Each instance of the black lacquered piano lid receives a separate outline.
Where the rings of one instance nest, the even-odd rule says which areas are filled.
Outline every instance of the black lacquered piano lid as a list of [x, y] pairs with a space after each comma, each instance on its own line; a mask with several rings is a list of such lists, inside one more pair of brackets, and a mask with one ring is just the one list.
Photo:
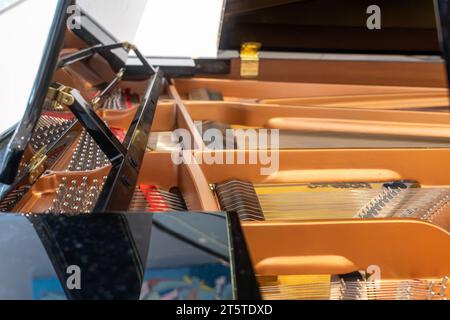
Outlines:
[[39, 214], [29, 216], [0, 214], [0, 254], [10, 258], [0, 260], [0, 299], [35, 300], [50, 300], [59, 299], [82, 300], [102, 299], [153, 300], [166, 299], [201, 300], [260, 299], [259, 291], [243, 238], [236, 213], [186, 213], [155, 214], [147, 213], [88, 215]]
[[[245, 42], [261, 42], [264, 51], [319, 52], [426, 54], [439, 54], [439, 48], [433, 4], [432, 0], [381, 0], [377, 1], [365, 0], [348, 0], [344, 1], [328, 0], [227, 0], [223, 21], [220, 48], [224, 50], [236, 50]], [[365, 13], [370, 5], [377, 5], [381, 10], [381, 30], [369, 30], [366, 25], [370, 14]]]
[[2, 183], [11, 184], [17, 173], [18, 168], [24, 152], [31, 139], [32, 134], [39, 120], [46, 96], [54, 74], [63, 44], [66, 25], [68, 16], [67, 8], [75, 2], [71, 0], [58, 0], [58, 4], [56, 8], [54, 17], [44, 49], [44, 53], [36, 76], [34, 84], [30, 91], [31, 95], [29, 99], [21, 122], [15, 126], [15, 131], [11, 138], [8, 134], [5, 138], [9, 140], [7, 149], [3, 151], [0, 166], [0, 179]]

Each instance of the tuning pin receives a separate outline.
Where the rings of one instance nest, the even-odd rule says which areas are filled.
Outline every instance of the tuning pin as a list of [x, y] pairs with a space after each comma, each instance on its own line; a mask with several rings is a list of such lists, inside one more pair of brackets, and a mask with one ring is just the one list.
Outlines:
[[52, 202], [52, 206], [50, 210], [54, 212], [54, 213], [58, 213], [60, 210], [59, 205], [59, 201], [56, 197]]
[[94, 208], [96, 200], [96, 197], [92, 197], [92, 200], [88, 201], [88, 205], [87, 210], [88, 212], [92, 211], [93, 207]]
[[431, 300], [433, 299], [435, 295], [434, 288], [435, 284], [434, 281], [432, 281], [429, 283], [428, 290], [427, 300]]
[[92, 183], [92, 187], [96, 190], [98, 191], [99, 186], [99, 182], [98, 179], [93, 179]]
[[73, 193], [74, 191], [71, 187], [69, 190], [70, 193], [66, 194], [65, 197], [65, 201], [69, 203], [71, 203], [73, 198]]
[[87, 198], [87, 202], [90, 203], [94, 203], [97, 197], [96, 192], [95, 194], [95, 190], [92, 189], [92, 186], [91, 189], [90, 188], [89, 193]]
[[440, 299], [446, 300], [447, 283], [449, 279], [448, 275], [447, 277], [446, 275], [441, 282], [440, 286], [439, 295], [442, 298]]
[[63, 182], [63, 183], [60, 184], [58, 188], [58, 192], [60, 192], [62, 194], [66, 193], [67, 189], [67, 184]]
[[62, 206], [61, 214], [62, 213], [69, 213], [70, 211], [70, 203], [66, 202], [64, 202]]
[[56, 199], [60, 200], [61, 199], [61, 195], [62, 195], [64, 191], [63, 190], [62, 185], [61, 183], [56, 191], [55, 198]]

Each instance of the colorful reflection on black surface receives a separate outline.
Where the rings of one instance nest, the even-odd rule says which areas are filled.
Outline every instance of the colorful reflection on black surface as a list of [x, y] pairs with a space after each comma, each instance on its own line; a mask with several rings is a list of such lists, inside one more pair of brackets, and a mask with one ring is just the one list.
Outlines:
[[[78, 215], [74, 216], [58, 215], [40, 215], [24, 216], [7, 214], [0, 216], [0, 268], [0, 299], [31, 299], [35, 300], [56, 299], [138, 299], [149, 300], [162, 299], [166, 300], [181, 299], [186, 300], [231, 299], [235, 297], [230, 255], [231, 250], [227, 214], [194, 213], [144, 214], [134, 213], [127, 214]], [[68, 266], [80, 266], [81, 274], [80, 280], [81, 289], [68, 290], [67, 281], [73, 284], [73, 273], [67, 273]]]

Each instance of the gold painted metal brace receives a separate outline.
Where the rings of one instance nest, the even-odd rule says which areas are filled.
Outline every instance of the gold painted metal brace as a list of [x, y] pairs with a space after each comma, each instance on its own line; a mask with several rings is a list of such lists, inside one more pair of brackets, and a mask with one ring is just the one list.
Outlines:
[[241, 77], [246, 78], [253, 78], [258, 77], [259, 73], [259, 50], [261, 47], [261, 43], [253, 42], [242, 43], [240, 55], [241, 61]]

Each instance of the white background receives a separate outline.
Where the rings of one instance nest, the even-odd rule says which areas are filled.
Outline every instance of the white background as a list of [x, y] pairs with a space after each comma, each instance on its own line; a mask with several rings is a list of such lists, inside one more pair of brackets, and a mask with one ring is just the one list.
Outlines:
[[0, 41], [1, 45], [0, 56], [0, 133], [11, 127], [21, 119], [27, 104], [42, 56], [49, 29], [51, 25], [56, 5], [56, 1], [51, 1], [46, 4], [46, 10], [44, 10], [40, 1], [26, 1], [18, 5], [0, 16]]
[[222, 13], [222, 0], [148, 0], [146, 9], [142, 18], [135, 42], [141, 49], [144, 53], [154, 56], [174, 56], [197, 57], [216, 57], [219, 35], [218, 37], [220, 21]]

